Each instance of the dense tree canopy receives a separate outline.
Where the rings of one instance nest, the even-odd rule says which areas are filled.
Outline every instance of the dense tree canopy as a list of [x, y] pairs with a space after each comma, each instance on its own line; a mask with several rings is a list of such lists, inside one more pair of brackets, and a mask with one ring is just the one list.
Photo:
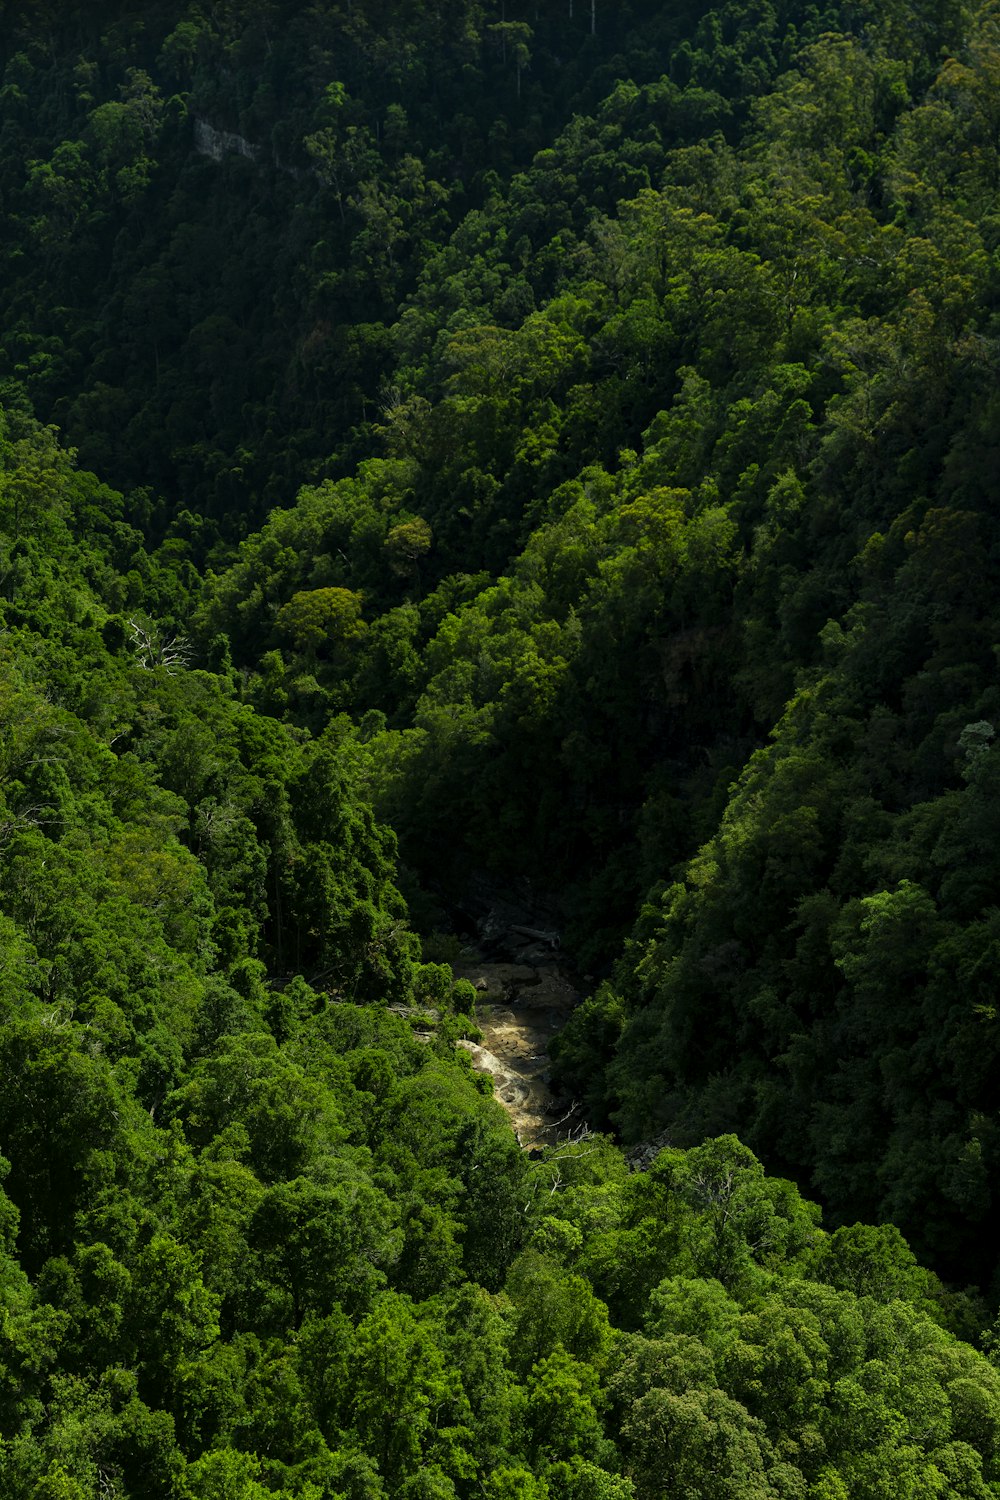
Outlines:
[[[996, 473], [1000, 12], [995, 4], [477, 0], [61, 5], [26, 0], [0, 7], [0, 1470], [10, 1496], [338, 1500], [643, 1500], [668, 1494], [758, 1500], [976, 1500], [1000, 1494], [998, 1013], [1000, 721]], [[529, 1156], [457, 1039], [477, 1035], [471, 990], [445, 963], [469, 881], [525, 882], [551, 903], [587, 995], [553, 1045], [555, 1080], [591, 1130]]]

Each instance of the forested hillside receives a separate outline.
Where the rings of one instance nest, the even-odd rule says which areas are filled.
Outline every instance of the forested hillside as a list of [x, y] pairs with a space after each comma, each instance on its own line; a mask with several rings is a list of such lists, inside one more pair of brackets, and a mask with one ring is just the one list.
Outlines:
[[[995, 429], [1000, 348], [1000, 5], [568, 0], [278, 0], [81, 4], [19, 0], [0, 9], [0, 1486], [24, 1500], [380, 1500], [975, 1500], [1000, 1495], [1000, 980], [1000, 516]], [[582, 1129], [530, 1155], [457, 1040], [476, 1037], [476, 990], [456, 974], [474, 889], [519, 890], [551, 912], [587, 995], [553, 1045], [555, 1082]]]

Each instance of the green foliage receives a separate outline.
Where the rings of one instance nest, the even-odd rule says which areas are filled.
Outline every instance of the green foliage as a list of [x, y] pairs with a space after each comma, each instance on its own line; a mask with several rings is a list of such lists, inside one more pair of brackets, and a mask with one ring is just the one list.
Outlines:
[[322, 647], [334, 651], [346, 649], [362, 632], [363, 625], [360, 619], [360, 598], [348, 590], [329, 588], [296, 593], [278, 612], [276, 623], [280, 632], [291, 638], [297, 648], [313, 658]]
[[[1000, 1487], [1000, 1382], [995, 1368], [999, 699], [995, 480], [999, 22], [993, 5], [21, 4], [0, 15], [0, 1489], [37, 1500], [643, 1500], [646, 1497], [989, 1497]], [[552, 1050], [556, 1082], [594, 1126], [642, 1144], [636, 1158], [590, 1129], [529, 1156], [455, 1045], [476, 992], [443, 962], [423, 961], [401, 888], [444, 930], [470, 890], [523, 881], [557, 910], [566, 964], [596, 977]], [[429, 960], [459, 956], [462, 935], [439, 932]]]

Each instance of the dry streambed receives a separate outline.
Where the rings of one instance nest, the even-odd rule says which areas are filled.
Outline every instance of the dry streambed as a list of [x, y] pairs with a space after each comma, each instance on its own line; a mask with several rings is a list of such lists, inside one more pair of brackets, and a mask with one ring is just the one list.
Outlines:
[[462, 1041], [458, 1044], [471, 1054], [474, 1067], [492, 1076], [496, 1098], [508, 1112], [521, 1145], [528, 1150], [548, 1145], [567, 1133], [573, 1121], [566, 1117], [567, 1104], [556, 1100], [550, 1087], [548, 1045], [580, 997], [568, 978], [544, 950], [531, 962], [510, 963], [466, 962], [455, 966], [456, 976], [469, 979], [478, 989], [477, 1022], [482, 1035], [482, 1042]]

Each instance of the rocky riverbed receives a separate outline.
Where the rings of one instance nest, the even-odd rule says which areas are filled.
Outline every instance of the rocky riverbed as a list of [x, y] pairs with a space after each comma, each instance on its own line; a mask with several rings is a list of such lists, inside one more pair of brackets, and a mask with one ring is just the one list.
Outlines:
[[478, 942], [466, 948], [454, 966], [456, 977], [468, 979], [477, 990], [476, 1019], [483, 1041], [458, 1043], [471, 1054], [474, 1066], [492, 1077], [496, 1098], [508, 1112], [521, 1145], [529, 1150], [553, 1143], [579, 1123], [568, 1102], [556, 1098], [550, 1086], [548, 1046], [581, 997], [577, 985], [560, 961], [559, 934], [540, 912], [525, 903], [496, 897], [486, 902], [476, 924]]

